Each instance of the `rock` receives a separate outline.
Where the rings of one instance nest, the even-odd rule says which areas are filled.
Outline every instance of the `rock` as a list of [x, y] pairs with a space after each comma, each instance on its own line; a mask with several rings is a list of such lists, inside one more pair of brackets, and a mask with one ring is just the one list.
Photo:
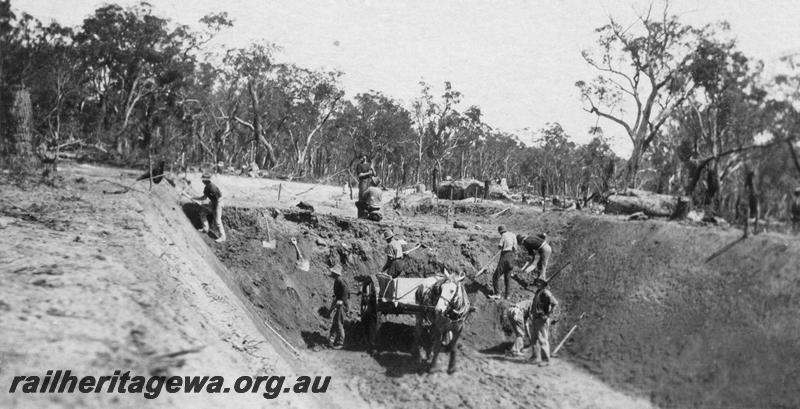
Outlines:
[[467, 229], [468, 227], [466, 223], [459, 221], [454, 221], [453, 226], [454, 228], [461, 229]]
[[315, 242], [316, 242], [317, 245], [322, 246], [328, 246], [328, 245], [327, 241], [321, 238], [317, 238]]
[[698, 223], [702, 222], [702, 221], [704, 217], [704, 213], [695, 211], [689, 211], [687, 214], [686, 219], [690, 220], [690, 221]]
[[311, 211], [309, 212], [314, 212], [314, 207], [311, 205], [303, 201], [300, 201], [296, 206], [301, 209]]

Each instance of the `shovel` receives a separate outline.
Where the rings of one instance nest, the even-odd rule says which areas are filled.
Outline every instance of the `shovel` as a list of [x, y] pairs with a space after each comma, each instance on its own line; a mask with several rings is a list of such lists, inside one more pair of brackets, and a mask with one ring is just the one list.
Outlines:
[[[262, 240], [262, 247], [264, 248], [271, 249], [275, 249], [276, 247], [276, 242], [275, 240], [271, 238], [269, 223], [268, 218], [269, 217], [265, 216], [266, 227], [267, 231], [267, 239], [266, 241]], [[299, 250], [298, 253], [299, 255]]]
[[303, 258], [301, 253], [297, 245], [297, 242], [295, 238], [292, 238], [291, 241], [295, 248], [298, 259], [295, 264], [297, 268], [307, 273], [310, 269], [310, 264], [308, 260]]

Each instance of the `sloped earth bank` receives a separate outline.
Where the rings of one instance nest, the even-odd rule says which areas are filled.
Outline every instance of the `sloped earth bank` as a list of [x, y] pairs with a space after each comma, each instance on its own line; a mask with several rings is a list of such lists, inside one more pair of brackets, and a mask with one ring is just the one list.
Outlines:
[[10, 182], [8, 174], [0, 175], [0, 301], [0, 408], [168, 408], [367, 407], [344, 383], [333, 383], [325, 395], [283, 394], [271, 402], [258, 394], [162, 394], [150, 401], [139, 394], [39, 394], [7, 393], [14, 375], [44, 375], [48, 369], [70, 369], [75, 376], [106, 376], [117, 370], [132, 371], [131, 375], [223, 375], [229, 387], [236, 377], [244, 375], [283, 375], [290, 379], [297, 375], [329, 375], [333, 372], [322, 363], [297, 359], [259, 320], [255, 310], [235, 288], [225, 282], [230, 275], [209, 249], [213, 242], [195, 231], [176, 201], [177, 191], [163, 183], [147, 193], [147, 183], [139, 183], [134, 191], [123, 194], [103, 194], [121, 188], [103, 180], [129, 184], [139, 172], [88, 166], [61, 166], [61, 179], [51, 186], [26, 183], [21, 187]]
[[[800, 244], [788, 236], [766, 235], [739, 241], [739, 231], [712, 230], [659, 221], [630, 222], [608, 217], [589, 217], [577, 212], [538, 214], [522, 210], [501, 219], [467, 218], [471, 225], [483, 224], [484, 229], [453, 230], [441, 225], [440, 218], [419, 216], [416, 223], [376, 223], [294, 210], [228, 208], [224, 221], [231, 231], [228, 244], [213, 248], [260, 315], [274, 323], [289, 341], [330, 364], [370, 403], [388, 407], [636, 407], [763, 407], [786, 408], [800, 406], [800, 273]], [[489, 259], [497, 238], [485, 230], [503, 222], [516, 232], [547, 231], [555, 252], [550, 272], [569, 261], [573, 264], [552, 286], [564, 307], [553, 330], [553, 346], [566, 333], [582, 312], [587, 315], [555, 364], [544, 369], [501, 357], [506, 344], [497, 320], [503, 305], [484, 296], [493, 269], [467, 286], [475, 311], [462, 338], [460, 373], [428, 375], [409, 356], [413, 333], [411, 316], [390, 317], [380, 330], [381, 352], [374, 356], [366, 354], [358, 318], [360, 280], [379, 270], [383, 262], [381, 229], [389, 226], [409, 242], [428, 245], [413, 254], [409, 270], [422, 275], [447, 269], [472, 274]], [[330, 321], [321, 317], [320, 308], [330, 304], [331, 281], [326, 275], [327, 265], [342, 264], [353, 294], [346, 349], [337, 351], [323, 349]], [[297, 270], [290, 237], [298, 238], [303, 256], [311, 260], [310, 272]], [[275, 251], [261, 248], [266, 219], [279, 246]], [[512, 301], [532, 295], [513, 282]]]

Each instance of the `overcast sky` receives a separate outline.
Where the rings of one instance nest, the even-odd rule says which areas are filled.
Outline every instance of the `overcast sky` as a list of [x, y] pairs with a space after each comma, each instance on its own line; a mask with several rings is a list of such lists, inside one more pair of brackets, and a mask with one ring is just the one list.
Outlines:
[[[590, 80], [594, 74], [581, 59], [580, 50], [591, 48], [596, 37], [593, 29], [607, 23], [609, 14], [621, 21], [633, 21], [635, 11], [645, 9], [649, 1], [615, 0], [440, 1], [430, 0], [261, 0], [195, 1], [150, 0], [157, 13], [184, 24], [194, 25], [200, 17], [210, 12], [227, 11], [235, 21], [235, 26], [219, 36], [217, 45], [241, 46], [253, 40], [264, 39], [284, 47], [282, 59], [311, 68], [336, 69], [344, 72], [343, 84], [350, 97], [370, 89], [379, 90], [408, 104], [419, 94], [419, 82], [422, 78], [439, 92], [447, 79], [464, 94], [463, 108], [476, 104], [483, 110], [485, 122], [497, 128], [513, 132], [526, 128], [536, 130], [551, 122], [559, 122], [579, 142], [585, 142], [587, 128], [595, 124], [596, 118], [584, 112], [574, 83], [578, 80]], [[729, 21], [741, 49], [750, 56], [765, 61], [769, 70], [780, 55], [800, 49], [800, 0], [672, 0], [671, 10], [686, 22], [699, 25], [720, 20]], [[11, 0], [16, 11], [25, 11], [46, 22], [53, 18], [63, 24], [77, 25], [97, 7], [108, 2], [93, 0]], [[631, 149], [623, 131], [613, 124], [600, 121], [608, 136], [616, 136], [612, 144], [623, 155]], [[130, 5], [136, 1], [120, 0], [117, 4]]]

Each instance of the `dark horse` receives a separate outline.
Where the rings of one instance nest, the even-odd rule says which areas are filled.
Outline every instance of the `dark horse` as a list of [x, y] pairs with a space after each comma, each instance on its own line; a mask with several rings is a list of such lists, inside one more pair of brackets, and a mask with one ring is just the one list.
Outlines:
[[421, 285], [416, 291], [416, 303], [424, 307], [422, 312], [416, 314], [415, 338], [413, 352], [415, 358], [421, 361], [420, 350], [420, 341], [423, 330], [423, 320], [431, 323], [431, 338], [433, 352], [429, 372], [439, 372], [438, 357], [441, 348], [450, 346], [450, 358], [447, 373], [452, 374], [457, 370], [456, 359], [458, 340], [464, 328], [464, 324], [470, 310], [470, 303], [465, 289], [462, 282], [464, 275], [450, 274], [445, 270], [445, 276], [428, 287]]

